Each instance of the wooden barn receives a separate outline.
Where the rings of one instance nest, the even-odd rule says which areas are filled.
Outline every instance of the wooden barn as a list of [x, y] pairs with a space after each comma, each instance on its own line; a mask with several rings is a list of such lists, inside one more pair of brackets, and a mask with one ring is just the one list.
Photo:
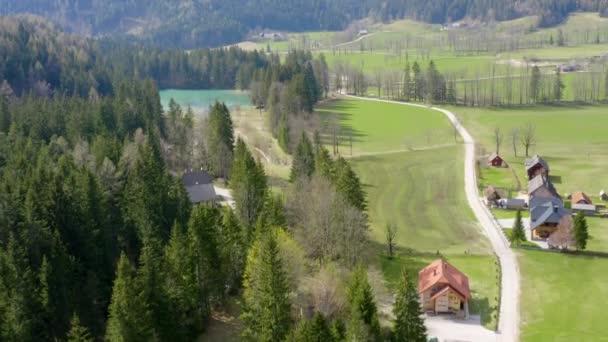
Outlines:
[[497, 167], [502, 167], [506, 166], [506, 164], [504, 160], [496, 153], [491, 153], [487, 159], [487, 164], [488, 166]]
[[525, 163], [527, 175], [529, 180], [530, 180], [539, 175], [544, 175], [545, 177], [549, 177], [549, 167], [547, 162], [542, 158], [538, 155], [536, 155], [531, 158], [527, 159]]
[[425, 312], [430, 312], [434, 314], [454, 314], [463, 318], [468, 318], [469, 313], [468, 308], [468, 302], [471, 298], [468, 277], [442, 258], [433, 262], [424, 268], [419, 273], [418, 292], [420, 296], [421, 304]]

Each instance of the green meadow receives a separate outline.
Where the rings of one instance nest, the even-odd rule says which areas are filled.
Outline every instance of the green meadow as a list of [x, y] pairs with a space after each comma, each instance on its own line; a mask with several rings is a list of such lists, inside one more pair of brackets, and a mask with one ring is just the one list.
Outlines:
[[[350, 130], [357, 133], [357, 139], [353, 144], [353, 150], [363, 155], [351, 159], [368, 195], [370, 234], [377, 251], [380, 265], [389, 288], [393, 288], [403, 267], [410, 269], [415, 275], [423, 267], [441, 255], [458, 267], [469, 276], [474, 297], [471, 307], [472, 312], [481, 315], [484, 326], [495, 329], [498, 291], [497, 267], [490, 247], [467, 204], [464, 193], [463, 156], [462, 146], [454, 143], [452, 129], [443, 114], [424, 108], [407, 107], [402, 105], [351, 99], [345, 99], [322, 105], [318, 112], [326, 120], [338, 119], [344, 132]], [[385, 240], [384, 230], [387, 222], [398, 226], [396, 258], [390, 259], [385, 256]], [[393, 151], [408, 147], [402, 141], [412, 141], [418, 150]], [[420, 133], [427, 131], [443, 132], [428, 139]], [[347, 146], [340, 148], [344, 155], [348, 157]]]

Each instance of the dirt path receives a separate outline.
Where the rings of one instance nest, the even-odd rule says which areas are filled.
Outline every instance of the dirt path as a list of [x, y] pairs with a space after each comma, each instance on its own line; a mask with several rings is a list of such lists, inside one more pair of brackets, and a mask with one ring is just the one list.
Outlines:
[[468, 202], [477, 219], [482, 226], [499, 260], [501, 268], [501, 289], [500, 306], [497, 336], [497, 341], [519, 341], [519, 324], [520, 320], [519, 311], [520, 277], [516, 256], [510, 248], [507, 240], [499, 224], [486, 207], [482, 203], [478, 193], [475, 166], [475, 141], [453, 113], [444, 109], [417, 104], [352, 96], [347, 97], [364, 100], [391, 103], [407, 106], [426, 108], [443, 113], [457, 129], [464, 142], [465, 148], [465, 190]]

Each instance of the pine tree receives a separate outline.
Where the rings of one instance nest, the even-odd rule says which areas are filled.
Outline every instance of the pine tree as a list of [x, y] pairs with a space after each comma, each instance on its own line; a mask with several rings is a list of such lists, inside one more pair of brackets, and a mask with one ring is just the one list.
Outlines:
[[365, 193], [358, 177], [348, 162], [344, 158], [340, 157], [335, 163], [335, 184], [337, 191], [343, 195], [352, 206], [362, 211], [366, 210], [366, 205]]
[[394, 329], [393, 336], [396, 341], [402, 341], [423, 342], [427, 341], [426, 330], [419, 301], [419, 297], [411, 277], [404, 268], [398, 288], [393, 313], [395, 317], [394, 324]]
[[[360, 336], [364, 329], [376, 340], [380, 340], [381, 336], [380, 326], [378, 318], [377, 311], [372, 289], [368, 281], [367, 271], [363, 265], [360, 265], [354, 270], [347, 294], [351, 313], [351, 318], [348, 330]], [[366, 329], [359, 327], [354, 327], [359, 324], [359, 320], [365, 325]]]
[[209, 115], [206, 121], [205, 135], [209, 169], [214, 175], [224, 177], [228, 176], [230, 168], [229, 166], [234, 150], [234, 138], [233, 125], [229, 111], [225, 104], [216, 101], [210, 110]]
[[262, 166], [255, 161], [243, 141], [239, 139], [236, 146], [232, 173], [230, 179], [230, 185], [236, 206], [236, 213], [240, 222], [247, 230], [246, 242], [249, 244], [252, 236], [252, 230], [264, 205], [266, 199], [267, 187], [267, 180]]
[[293, 159], [292, 166], [290, 173], [290, 182], [295, 182], [301, 179], [309, 179], [314, 172], [315, 162], [312, 145], [308, 137], [304, 131], [298, 145]]
[[279, 255], [279, 247], [274, 232], [268, 231], [267, 233], [260, 235], [250, 250], [248, 256], [244, 279], [243, 310], [241, 317], [244, 323], [244, 328], [242, 336], [245, 340], [266, 342], [281, 341], [286, 337], [291, 325], [289, 293], [288, 283], [283, 262]]
[[582, 211], [579, 211], [575, 217], [574, 222], [574, 238], [576, 245], [577, 250], [586, 250], [587, 241], [589, 237], [588, 229], [588, 225], [585, 217]]
[[410, 87], [411, 85], [411, 70], [410, 66], [409, 61], [406, 61], [404, 72], [403, 87], [403, 97], [406, 101], [410, 101], [411, 93]]
[[113, 287], [105, 339], [112, 342], [125, 342], [139, 340], [152, 340], [152, 334], [151, 327], [145, 325], [148, 314], [144, 303], [142, 302], [137, 290], [135, 274], [133, 268], [124, 253], [122, 253], [117, 266], [116, 277]]
[[246, 233], [241, 227], [235, 214], [230, 208], [226, 208], [223, 212], [221, 240], [222, 240], [221, 247], [227, 283], [233, 291], [241, 287], [242, 275], [244, 270], [247, 246], [245, 243], [246, 239]]
[[288, 341], [299, 342], [333, 342], [334, 338], [326, 319], [321, 312], [316, 312], [310, 319], [301, 321]]
[[516, 246], [520, 246], [521, 242], [526, 241], [526, 238], [524, 229], [522, 219], [521, 211], [519, 209], [516, 214], [516, 216], [513, 228], [510, 237], [510, 242]]
[[539, 102], [540, 98], [541, 82], [541, 72], [538, 66], [536, 64], [532, 69], [532, 71], [530, 81], [530, 100], [533, 102]]
[[554, 98], [557, 102], [561, 101], [563, 95], [563, 91], [565, 87], [565, 86], [561, 78], [561, 71], [559, 67], [556, 70], [556, 75], [554, 87]]
[[70, 326], [70, 330], [67, 337], [67, 342], [93, 342], [94, 339], [86, 327], [82, 326], [79, 317], [75, 312], [71, 319]]

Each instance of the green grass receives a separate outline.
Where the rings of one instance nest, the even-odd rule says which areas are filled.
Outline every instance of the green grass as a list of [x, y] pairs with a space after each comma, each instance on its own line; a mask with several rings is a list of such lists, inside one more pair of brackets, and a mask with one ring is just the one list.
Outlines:
[[[494, 257], [489, 255], [475, 255], [453, 254], [444, 256], [448, 262], [452, 263], [457, 268], [463, 272], [468, 276], [473, 299], [470, 302], [470, 312], [481, 316], [482, 323], [489, 329], [495, 329], [496, 325], [496, 321], [498, 297], [498, 266]], [[389, 290], [395, 292], [399, 281], [402, 270], [404, 268], [417, 278], [418, 273], [423, 267], [440, 257], [434, 253], [420, 254], [411, 254], [403, 252], [396, 255], [392, 260], [385, 256], [380, 256], [380, 262], [383, 273], [385, 276]]]
[[480, 187], [482, 190], [491, 185], [495, 187], [502, 188], [506, 190], [517, 190], [517, 181], [514, 176], [512, 171], [508, 168], [503, 168], [490, 167], [486, 168], [481, 168], [480, 173], [479, 179]]
[[462, 118], [464, 125], [480, 144], [489, 149], [493, 146], [493, 132], [495, 127], [500, 127], [505, 136], [501, 153], [502, 157], [507, 160], [525, 186], [524, 150], [518, 143], [518, 157], [514, 156], [510, 141], [509, 132], [528, 123], [533, 123], [536, 128], [537, 142], [530, 152], [542, 155], [549, 163], [552, 175], [556, 176], [553, 180], [558, 191], [563, 194], [578, 191], [584, 191], [590, 195], [597, 195], [601, 189], [608, 188], [608, 175], [605, 171], [608, 167], [608, 133], [608, 106], [602, 105], [576, 106], [570, 105], [546, 106], [515, 108], [474, 108], [456, 107], [450, 108]]
[[608, 218], [592, 217], [587, 217], [586, 219], [588, 224], [589, 232], [590, 237], [587, 244], [587, 250], [591, 251], [608, 252]]
[[605, 323], [604, 316], [604, 305], [608, 296], [608, 258], [592, 257], [535, 251], [521, 251], [519, 259], [522, 276], [521, 296], [522, 326], [521, 341], [604, 341], [608, 333], [608, 327]]
[[[528, 241], [522, 241], [524, 242], [520, 242], [520, 246], [530, 248], [540, 248], [538, 245], [532, 242]], [[512, 234], [512, 228], [504, 228], [503, 230], [507, 238], [510, 239], [510, 238]]]
[[352, 134], [354, 154], [405, 150], [424, 147], [448, 144], [453, 142], [452, 129], [443, 114], [423, 108], [410, 107], [396, 104], [350, 99], [345, 99], [324, 104], [316, 111], [320, 114], [324, 135], [331, 135], [332, 129], [330, 122], [337, 121], [341, 131], [341, 152], [347, 157], [350, 153], [350, 135]]
[[419, 252], [463, 253], [467, 250], [479, 253], [489, 253], [489, 245], [481, 233], [472, 213], [469, 208], [464, 194], [463, 155], [462, 146], [454, 146], [441, 149], [364, 157], [353, 159], [352, 163], [367, 191], [372, 239], [380, 243], [384, 242], [384, 229], [387, 223], [396, 224], [399, 230], [396, 238], [397, 244], [401, 247], [411, 248]]

